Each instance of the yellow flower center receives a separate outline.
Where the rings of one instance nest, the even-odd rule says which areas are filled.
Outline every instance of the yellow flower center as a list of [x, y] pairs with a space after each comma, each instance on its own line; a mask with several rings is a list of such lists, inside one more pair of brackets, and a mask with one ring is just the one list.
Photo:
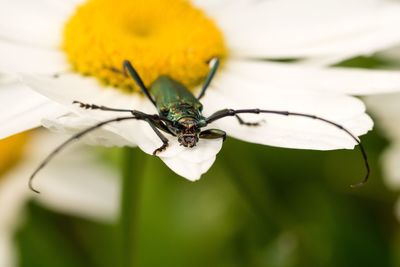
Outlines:
[[79, 7], [67, 23], [64, 30], [63, 48], [74, 68], [82, 74], [95, 76], [105, 83], [122, 88], [127, 88], [131, 89], [135, 87], [132, 80], [115, 71], [110, 68], [121, 69], [123, 60], [130, 60], [147, 86], [161, 75], [167, 75], [181, 82], [189, 88], [200, 84], [209, 71], [208, 62], [211, 58], [217, 56], [222, 58], [226, 55], [226, 51], [222, 34], [213, 22], [200, 10], [185, 0], [90, 0]]
[[15, 164], [22, 154], [24, 148], [27, 140], [28, 140], [28, 135], [27, 133], [23, 133], [21, 134], [15, 135], [5, 139], [1, 140], [0, 141], [0, 174], [4, 173], [8, 170]]

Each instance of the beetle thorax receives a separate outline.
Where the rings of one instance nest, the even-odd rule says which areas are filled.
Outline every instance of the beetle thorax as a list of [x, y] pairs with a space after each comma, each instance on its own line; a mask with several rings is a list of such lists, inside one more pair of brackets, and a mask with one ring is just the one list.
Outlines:
[[196, 119], [189, 117], [183, 117], [185, 118], [181, 118], [178, 122], [181, 124], [182, 128], [181, 131], [177, 134], [178, 140], [178, 142], [182, 145], [186, 147], [194, 147], [198, 141], [199, 139], [198, 135], [200, 130]]

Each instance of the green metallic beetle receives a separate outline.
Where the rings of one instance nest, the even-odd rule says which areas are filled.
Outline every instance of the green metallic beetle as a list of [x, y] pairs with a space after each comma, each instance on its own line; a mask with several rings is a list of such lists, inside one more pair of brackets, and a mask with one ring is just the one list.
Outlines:
[[353, 185], [353, 187], [362, 185], [368, 180], [370, 169], [365, 150], [357, 137], [344, 127], [332, 121], [314, 115], [287, 111], [283, 111], [259, 109], [223, 109], [206, 118], [202, 113], [203, 107], [200, 100], [204, 95], [212, 80], [219, 66], [219, 58], [213, 58], [210, 62], [210, 71], [206, 78], [199, 95], [196, 97], [183, 85], [179, 82], [168, 76], [161, 76], [152, 83], [150, 90], [147, 89], [139, 75], [128, 60], [123, 61], [123, 71], [111, 68], [112, 71], [117, 72], [132, 78], [145, 96], [149, 99], [158, 110], [158, 114], [148, 114], [135, 110], [113, 108], [83, 103], [79, 101], [74, 101], [73, 104], [78, 104], [83, 108], [88, 109], [119, 112], [126, 112], [130, 114], [129, 116], [115, 118], [101, 122], [74, 135], [59, 146], [43, 161], [31, 176], [29, 182], [30, 189], [37, 192], [32, 185], [33, 178], [56, 154], [68, 144], [92, 131], [105, 125], [114, 122], [129, 120], [142, 120], [147, 122], [163, 143], [161, 147], [157, 148], [153, 153], [154, 155], [168, 148], [168, 140], [162, 132], [177, 137], [179, 143], [183, 146], [191, 148], [195, 146], [199, 139], [216, 139], [220, 138], [225, 140], [226, 136], [225, 132], [219, 129], [209, 129], [202, 131], [202, 128], [215, 121], [230, 116], [235, 116], [240, 124], [247, 126], [258, 126], [260, 123], [249, 123], [244, 121], [238, 114], [248, 113], [257, 114], [266, 113], [287, 116], [298, 116], [318, 120], [334, 126], [343, 131], [353, 138], [358, 143], [366, 168], [366, 176], [360, 183]]

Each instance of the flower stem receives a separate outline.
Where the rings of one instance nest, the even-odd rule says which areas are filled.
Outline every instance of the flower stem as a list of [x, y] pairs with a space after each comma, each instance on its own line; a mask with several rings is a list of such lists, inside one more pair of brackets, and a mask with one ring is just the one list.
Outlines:
[[120, 239], [120, 267], [133, 267], [137, 265], [137, 253], [136, 242], [138, 239], [138, 221], [141, 180], [143, 176], [145, 167], [145, 158], [139, 149], [127, 148], [123, 148], [122, 169], [122, 185], [121, 196], [119, 229]]

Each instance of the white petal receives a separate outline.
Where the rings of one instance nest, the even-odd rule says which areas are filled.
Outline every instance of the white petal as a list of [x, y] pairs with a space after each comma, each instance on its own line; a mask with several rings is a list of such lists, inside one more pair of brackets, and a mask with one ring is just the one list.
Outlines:
[[252, 5], [258, 0], [192, 0], [191, 2], [199, 8], [200, 8], [210, 15], [213, 18], [217, 18], [223, 15], [223, 10], [229, 10], [231, 15], [233, 13], [231, 9], [236, 9], [241, 6], [248, 5]]
[[13, 242], [13, 236], [6, 230], [0, 230], [0, 266], [9, 267], [14, 267], [19, 266], [16, 264], [17, 260], [17, 256], [15, 255], [16, 247]]
[[389, 137], [395, 140], [400, 140], [400, 120], [399, 116], [400, 112], [400, 94], [399, 93], [395, 94], [388, 94], [382, 95], [370, 96], [365, 99], [369, 110], [376, 116], [377, 120], [377, 126], [383, 129], [385, 134]]
[[33, 73], [43, 73], [51, 75], [64, 72], [70, 68], [65, 58], [64, 54], [60, 51], [49, 49], [33, 47], [28, 45], [12, 43], [0, 40], [0, 72], [5, 73], [16, 73], [20, 72]]
[[43, 172], [47, 172], [42, 177], [38, 176], [37, 188], [42, 192], [41, 197], [37, 199], [43, 204], [53, 209], [62, 211], [66, 213], [82, 217], [113, 222], [118, 218], [119, 194], [119, 190], [120, 184], [118, 178], [118, 174], [101, 165], [96, 157], [87, 155], [83, 156], [76, 153], [68, 157], [64, 156], [59, 158], [56, 166], [52, 167], [50, 166]]
[[363, 103], [354, 97], [348, 96], [334, 92], [327, 92], [316, 90], [308, 90], [293, 88], [284, 88], [263, 83], [256, 80], [249, 80], [226, 73], [223, 77], [216, 79], [211, 88], [207, 93], [203, 100], [206, 114], [216, 110], [210, 110], [209, 102], [211, 101], [211, 105], [220, 109], [230, 107], [229, 105], [236, 105], [232, 108], [259, 108], [281, 110], [286, 110], [304, 112], [312, 112], [317, 110], [320, 115], [332, 115], [336, 117], [342, 117], [352, 115], [357, 115], [365, 111], [365, 107]]
[[21, 221], [21, 214], [26, 203], [28, 199], [32, 196], [32, 192], [29, 192], [27, 185], [28, 174], [20, 176], [19, 167], [16, 167], [4, 175], [3, 174], [2, 179], [0, 185], [0, 211], [2, 214], [0, 222], [0, 229], [4, 230], [13, 231], [18, 227]]
[[256, 81], [263, 85], [264, 90], [277, 90], [274, 88], [279, 88], [299, 90], [303, 89], [308, 90], [329, 91], [350, 94], [359, 95], [383, 93], [400, 91], [400, 71], [394, 71], [372, 70], [349, 68], [341, 68], [325, 67], [309, 66], [302, 64], [289, 64], [265, 62], [260, 61], [232, 60], [227, 63], [226, 66], [217, 77], [216, 81], [220, 80], [224, 81], [226, 80], [239, 79], [249, 81]]
[[7, 84], [11, 84], [17, 82], [18, 82], [18, 76], [15, 74], [7, 73], [9, 74], [4, 73], [0, 73], [0, 85]]
[[196, 163], [208, 161], [211, 159], [215, 159], [216, 154], [220, 151], [222, 147], [223, 141], [222, 139], [216, 139], [212, 140], [200, 139], [195, 148], [186, 148], [179, 154], [179, 158], [188, 162]]
[[243, 4], [240, 0], [237, 5], [232, 4], [222, 8], [217, 12], [212, 12], [226, 37], [227, 42], [234, 54], [241, 56], [272, 58], [291, 58], [315, 56], [327, 56], [333, 54], [343, 54], [349, 56], [368, 54], [393, 46], [400, 41], [400, 33], [397, 27], [400, 22], [400, 5], [394, 1], [364, 0], [304, 0], [300, 1], [282, 0], [271, 0], [247, 4]]
[[10, 82], [12, 83], [0, 84], [0, 123], [2, 126], [0, 132], [0, 139], [4, 138], [17, 133], [40, 126], [41, 119], [46, 115], [55, 114], [61, 114], [66, 111], [59, 105], [51, 101], [21, 84], [17, 82]]
[[315, 66], [319, 67], [324, 66], [330, 66], [344, 61], [349, 58], [353, 57], [353, 55], [339, 54], [332, 54], [332, 55], [309, 58], [307, 58], [297, 61], [300, 63], [309, 66]]
[[22, 213], [25, 205], [31, 194], [27, 189], [26, 177], [12, 176], [13, 171], [11, 171], [2, 176], [0, 182], [0, 211], [1, 215], [0, 220], [0, 266], [10, 267], [17, 266], [16, 246], [14, 243], [14, 234], [20, 225], [23, 218]]
[[[209, 91], [203, 102], [208, 114], [219, 109], [230, 108], [238, 109], [243, 108], [256, 108], [272, 110], [297, 112], [316, 115], [342, 125], [347, 128], [355, 135], [361, 135], [371, 129], [373, 124], [370, 118], [364, 113], [365, 108], [362, 102], [355, 98], [326, 92], [304, 91], [288, 91], [275, 88], [275, 92], [268, 90], [264, 91], [261, 84], [235, 81], [235, 83], [214, 83], [214, 90]], [[324, 122], [301, 117], [274, 115], [245, 115], [240, 116], [250, 122], [263, 121], [259, 127], [249, 127], [240, 125], [234, 117], [222, 119], [214, 123], [216, 127], [227, 132], [230, 136], [247, 141], [267, 145], [283, 147], [325, 150], [343, 148], [351, 148], [355, 145], [355, 141], [341, 130]]]
[[0, 39], [8, 40], [37, 46], [58, 48], [61, 41], [63, 28], [65, 21], [69, 18], [76, 7], [78, 1], [58, 1], [38, 0], [34, 1], [24, 0], [4, 0], [0, 2]]
[[162, 158], [166, 165], [179, 175], [191, 181], [194, 181], [199, 180], [202, 174], [208, 171], [208, 170], [212, 165], [215, 160], [215, 156], [203, 162], [196, 163], [188, 161], [186, 161], [182, 158], [180, 157], [168, 158]]

